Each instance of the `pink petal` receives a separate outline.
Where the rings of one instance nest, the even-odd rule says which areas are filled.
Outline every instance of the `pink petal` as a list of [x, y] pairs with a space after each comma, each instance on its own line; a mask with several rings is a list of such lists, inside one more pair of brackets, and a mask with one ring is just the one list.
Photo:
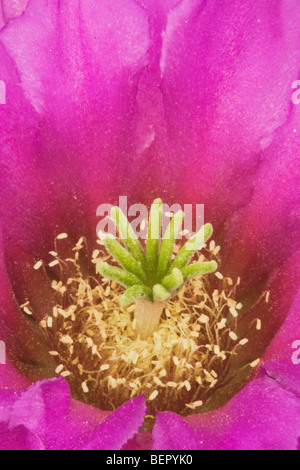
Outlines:
[[261, 152], [270, 145], [277, 129], [287, 121], [291, 102], [291, 85], [298, 76], [300, 55], [299, 40], [300, 4], [296, 1], [289, 2], [270, 0], [264, 2], [249, 0], [240, 0], [232, 2], [186, 0], [181, 2], [170, 12], [166, 30], [163, 36], [163, 45], [161, 59], [162, 89], [168, 127], [172, 140], [172, 151], [178, 163], [177, 174], [181, 179], [177, 191], [187, 202], [204, 201], [206, 218], [218, 224], [236, 208], [244, 204], [249, 200], [261, 159]]
[[28, 387], [31, 382], [18, 372], [13, 364], [10, 359], [6, 357], [6, 365], [0, 364], [0, 389], [20, 389]]
[[12, 18], [15, 18], [19, 16], [23, 13], [27, 6], [29, 0], [1, 0], [0, 4], [2, 5], [3, 14], [6, 21]]
[[9, 428], [16, 431], [16, 448], [19, 444], [18, 430], [26, 428], [30, 436], [35, 436], [47, 450], [76, 450], [80, 448], [91, 449], [120, 449], [137, 434], [144, 420], [146, 409], [144, 397], [139, 397], [129, 401], [112, 413], [103, 412], [98, 409], [70, 399], [69, 386], [63, 378], [58, 377], [54, 379], [47, 379], [35, 383], [26, 390], [10, 390], [0, 391], [0, 423], [9, 423]]
[[298, 290], [297, 294], [285, 320], [278, 332], [269, 346], [263, 358], [265, 362], [271, 360], [280, 359], [291, 358], [294, 351], [292, 347], [295, 341], [300, 340], [300, 291]]
[[144, 397], [140, 396], [127, 402], [107, 417], [94, 432], [88, 444], [84, 448], [84, 450], [119, 450], [126, 444], [128, 440], [132, 439], [138, 432], [143, 423], [146, 411], [146, 405]]
[[205, 414], [195, 415], [184, 419], [170, 413], [160, 414], [156, 427], [153, 432], [154, 449], [169, 449], [169, 441], [172, 449], [233, 450], [296, 450], [298, 445], [298, 439], [300, 435], [300, 403], [292, 393], [286, 391], [274, 381], [267, 377], [263, 377], [251, 383], [226, 405], [218, 410]]
[[262, 369], [266, 371], [266, 373], [286, 389], [292, 392], [300, 398], [300, 312], [299, 308], [300, 304], [300, 290], [298, 293], [288, 314], [285, 321], [272, 341], [264, 355]]
[[[235, 208], [248, 200], [252, 186], [251, 171], [258, 165], [261, 150], [267, 147], [276, 130], [287, 118], [290, 99], [290, 87], [298, 68], [298, 3], [275, 2], [237, 2], [225, 6], [215, 1], [201, 4], [192, 0], [180, 2], [167, 2], [163, 9], [156, 1], [139, 2], [145, 10], [132, 1], [119, 0], [119, 4], [85, 2], [79, 13], [78, 1], [62, 2], [59, 12], [56, 4], [33, 0], [22, 18], [10, 23], [1, 36], [19, 70], [26, 96], [44, 118], [40, 124], [38, 154], [39, 167], [38, 178], [35, 171], [30, 190], [34, 195], [37, 189], [35, 181], [46, 176], [49, 183], [46, 189], [55, 188], [53, 196], [57, 210], [69, 206], [66, 219], [86, 228], [86, 219], [94, 220], [97, 204], [122, 193], [136, 200], [150, 201], [153, 193], [163, 193], [172, 200], [180, 198], [182, 202], [205, 201], [207, 217], [218, 224]], [[58, 54], [48, 54], [58, 39], [60, 54], [67, 56], [61, 61]], [[78, 20], [85, 25], [80, 31], [82, 41], [79, 41]], [[150, 17], [151, 28], [149, 30], [145, 11]], [[193, 54], [188, 53], [193, 43]], [[56, 33], [59, 24], [60, 38]]]
[[[285, 320], [289, 324], [289, 318], [291, 314], [291, 328], [286, 329], [292, 335], [292, 326], [297, 320], [297, 314], [293, 315], [293, 303], [299, 289], [300, 275], [299, 267], [300, 257], [300, 251], [298, 251], [270, 274], [269, 278], [266, 284], [260, 284], [251, 290], [248, 298], [244, 298], [246, 304], [254, 305], [246, 311], [241, 317], [239, 323], [239, 329], [241, 337], [248, 337], [249, 343], [239, 351], [238, 358], [240, 364], [251, 362], [256, 359], [265, 355], [264, 360], [275, 359], [284, 355], [283, 351], [291, 347], [289, 343], [290, 339], [287, 334], [284, 334], [285, 328]], [[253, 304], [256, 296], [265, 290], [269, 292], [269, 299], [267, 304], [264, 295], [259, 303]], [[261, 329], [257, 331], [256, 326], [257, 319], [261, 319]], [[272, 341], [274, 341], [274, 347], [270, 346], [270, 353], [266, 353], [266, 351]], [[295, 326], [294, 334], [297, 336], [298, 327]], [[280, 328], [284, 328], [280, 334]]]
[[[101, 2], [72, 0], [61, 1], [32, 0], [22, 17], [11, 22], [1, 33], [0, 39], [11, 56], [18, 70], [25, 95], [38, 113], [34, 139], [29, 132], [27, 139], [31, 149], [30, 156], [26, 152], [5, 162], [6, 173], [12, 176], [3, 195], [7, 213], [13, 210], [8, 197], [12, 190], [21, 194], [24, 202], [21, 207], [25, 212], [20, 219], [29, 230], [30, 222], [25, 214], [30, 214], [32, 229], [40, 224], [33, 223], [43, 214], [42, 225], [50, 224], [56, 214], [63, 214], [65, 227], [76, 238], [80, 231], [95, 238], [97, 206], [113, 197], [115, 202], [120, 194], [137, 194], [131, 183], [131, 162], [134, 125], [133, 118], [133, 107], [140, 73], [147, 64], [148, 36], [148, 19], [142, 8], [131, 0], [118, 0], [112, 4], [107, 0]], [[27, 180], [19, 190], [17, 177], [22, 167]], [[34, 208], [31, 204], [32, 197], [41, 204]], [[40, 199], [42, 188], [46, 194]], [[1, 152], [10, 152], [6, 146]], [[11, 103], [7, 109], [13, 111]], [[8, 140], [13, 135], [9, 131]]]
[[196, 434], [190, 426], [184, 421], [182, 417], [174, 413], [168, 412], [161, 413], [157, 413], [156, 422], [152, 434], [153, 445], [152, 450], [193, 450], [199, 448], [199, 442]]
[[263, 363], [261, 369], [270, 377], [278, 382], [285, 389], [293, 393], [300, 399], [300, 312], [300, 291], [298, 291], [293, 304], [287, 316], [285, 321], [272, 341], [263, 357]]
[[55, 379], [48, 379], [35, 383], [27, 390], [15, 401], [10, 417], [10, 426], [15, 427], [23, 425], [40, 438], [46, 448], [50, 450], [61, 449], [78, 449], [80, 445], [88, 440], [96, 426], [105, 418], [106, 414], [96, 409], [83, 404], [75, 402], [71, 402], [70, 397], [69, 387], [66, 381], [60, 377]]
[[19, 426], [15, 428], [10, 428], [7, 423], [0, 422], [0, 450], [44, 450], [44, 447], [40, 439], [26, 428], [25, 426]]
[[3, 14], [1, 7], [0, 10], [0, 32], [1, 30], [5, 25]]
[[68, 414], [70, 407], [70, 394], [67, 382], [61, 378], [55, 379], [46, 379], [40, 382], [37, 382], [27, 389], [16, 402], [12, 411], [11, 418], [11, 424], [14, 426], [25, 424], [33, 432], [43, 437], [47, 431], [46, 426], [50, 424], [50, 421], [55, 422], [63, 418]]
[[[62, 226], [58, 210], [53, 210], [53, 205], [44, 176], [36, 171], [36, 156], [35, 149], [37, 145], [37, 130], [39, 118], [35, 110], [25, 99], [15, 65], [0, 42], [0, 70], [1, 78], [6, 84], [6, 104], [0, 106], [0, 129], [2, 137], [2, 142], [0, 156], [0, 192], [1, 200], [0, 211], [1, 221], [6, 235], [13, 240], [14, 244], [21, 243], [32, 252], [38, 245], [38, 241], [47, 239], [47, 234], [51, 235]], [[11, 194], [15, 195], [12, 202]]]
[[299, 249], [300, 234], [299, 203], [300, 168], [299, 163], [300, 154], [299, 145], [300, 119], [300, 110], [299, 106], [291, 104], [290, 114], [287, 123], [276, 131], [273, 142], [262, 154], [262, 162], [258, 171], [251, 200], [248, 206], [240, 210], [227, 223], [227, 257], [224, 261], [224, 265], [229, 274], [236, 273], [246, 280], [248, 287], [258, 282], [273, 269], [281, 266], [282, 262]]
[[[293, 361], [293, 354], [297, 352], [292, 350], [289, 357], [280, 360], [274, 361], [270, 361], [264, 364], [263, 368], [267, 372], [268, 376], [275, 380], [285, 389], [295, 394], [300, 399], [300, 363], [298, 359], [296, 364]], [[297, 356], [300, 357], [300, 338], [298, 341], [298, 352]]]
[[[0, 226], [0, 296], [1, 300], [0, 311], [0, 340], [5, 342], [7, 358], [9, 358], [20, 366], [19, 359], [29, 361], [33, 364], [49, 364], [49, 355], [45, 348], [44, 340], [41, 331], [33, 328], [28, 317], [20, 308], [17, 300], [6, 269], [6, 262], [1, 231], [1, 223]], [[15, 255], [18, 249], [15, 246]], [[21, 257], [17, 260], [21, 263]], [[7, 378], [4, 374], [5, 383]], [[21, 268], [17, 266], [19, 272]], [[24, 299], [20, 300], [20, 304]], [[32, 272], [32, 265], [30, 269]], [[0, 372], [2, 377], [4, 375]]]

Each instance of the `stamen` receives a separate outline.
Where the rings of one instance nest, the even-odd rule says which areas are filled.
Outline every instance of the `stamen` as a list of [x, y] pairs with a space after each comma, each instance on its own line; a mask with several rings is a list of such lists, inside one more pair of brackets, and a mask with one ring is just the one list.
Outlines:
[[250, 364], [251, 368], [253, 368], [258, 367], [256, 366], [260, 363], [260, 359], [258, 359], [254, 361]]
[[[238, 303], [230, 296], [234, 290], [230, 281], [223, 278], [221, 289], [211, 287], [209, 278], [195, 278], [190, 280], [177, 295], [164, 302], [151, 302], [158, 312], [149, 317], [147, 301], [139, 299], [132, 305], [120, 307], [119, 302], [123, 287], [106, 279], [99, 280], [94, 277], [82, 278], [83, 268], [75, 255], [73, 259], [60, 257], [64, 282], [52, 281], [52, 287], [58, 298], [58, 303], [41, 323], [46, 335], [51, 355], [57, 363], [56, 373], [66, 378], [77, 395], [81, 393], [81, 400], [103, 409], [113, 409], [134, 396], [145, 394], [151, 410], [170, 410], [186, 414], [199, 411], [217, 387], [221, 387], [232, 359], [236, 353], [234, 347], [242, 347], [248, 341], [244, 338], [238, 341], [237, 330], [225, 328], [232, 317], [230, 309]], [[109, 262], [110, 258], [104, 250], [98, 250], [97, 255], [93, 254], [91, 263], [97, 266], [104, 259]], [[151, 335], [143, 333], [149, 318], [156, 320], [156, 331]], [[209, 251], [204, 258], [209, 263], [209, 257], [213, 255]], [[232, 350], [228, 349], [229, 340], [234, 342]], [[137, 335], [137, 330], [141, 331], [143, 335]]]
[[34, 270], [38, 270], [42, 267], [43, 263], [42, 261], [38, 261], [34, 266]]
[[[186, 245], [181, 248], [174, 246], [175, 232], [180, 229], [181, 214], [171, 220], [172, 251], [168, 242], [163, 253], [167, 252], [171, 262], [162, 261], [160, 266], [161, 280], [158, 275], [159, 257], [159, 242], [154, 237], [160, 230], [161, 201], [157, 200], [152, 206], [149, 223], [154, 238], [148, 238], [143, 263], [137, 239], [131, 233], [123, 248], [121, 240], [109, 238], [88, 256], [87, 241], [82, 237], [68, 252], [62, 241], [69, 236], [63, 233], [55, 239], [54, 262], [46, 263], [39, 261], [35, 264], [35, 269], [48, 264], [55, 274], [55, 278], [50, 274], [53, 295], [55, 300], [44, 319], [40, 323], [49, 346], [49, 353], [56, 363], [55, 373], [67, 379], [74, 394], [83, 401], [104, 410], [112, 410], [133, 397], [144, 394], [151, 412], [169, 410], [185, 415], [195, 412], [201, 412], [217, 391], [232, 380], [231, 372], [239, 352], [249, 341], [244, 335], [239, 337], [239, 319], [242, 306], [235, 298], [240, 279], [235, 282], [218, 271], [214, 276], [202, 276], [206, 272], [214, 272], [220, 259], [216, 244], [213, 239], [208, 247], [203, 245], [211, 235], [213, 229], [208, 224], [192, 239], [193, 250], [203, 246], [202, 253], [192, 251], [193, 257], [188, 256]], [[119, 232], [131, 231], [130, 226], [118, 210], [114, 210]], [[259, 365], [259, 358], [241, 367], [250, 371]], [[25, 313], [36, 316], [28, 301], [21, 306]], [[262, 327], [261, 320], [257, 319], [248, 326], [260, 331]], [[114, 260], [118, 261], [124, 269], [113, 266]], [[60, 244], [65, 252], [63, 257]]]
[[68, 235], [65, 233], [63, 233], [57, 236], [57, 240], [62, 240], [68, 238]]

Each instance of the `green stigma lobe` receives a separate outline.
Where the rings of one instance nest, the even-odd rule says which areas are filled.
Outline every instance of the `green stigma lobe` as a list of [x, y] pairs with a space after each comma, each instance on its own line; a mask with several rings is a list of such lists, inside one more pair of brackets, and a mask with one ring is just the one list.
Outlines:
[[146, 261], [149, 274], [150, 273], [154, 273], [157, 267], [159, 247], [161, 232], [162, 208], [162, 203], [161, 199], [157, 199], [152, 203], [149, 219], [149, 223], [148, 236], [146, 250]]
[[111, 217], [115, 224], [118, 229], [120, 235], [124, 242], [124, 243], [128, 250], [132, 255], [141, 265], [144, 269], [146, 267], [146, 263], [144, 253], [135, 233], [126, 217], [119, 207], [116, 206], [111, 209]]
[[195, 253], [195, 252], [199, 250], [204, 243], [210, 238], [213, 232], [213, 228], [211, 224], [206, 224], [189, 240], [185, 244], [178, 253], [174, 260], [172, 264], [172, 269], [176, 268], [180, 269], [187, 265]]
[[212, 273], [216, 271], [218, 266], [216, 262], [213, 261], [209, 262], [197, 263], [186, 266], [185, 267], [181, 269], [184, 278], [184, 282], [192, 278], [202, 275]]
[[164, 278], [168, 271], [171, 263], [171, 258], [175, 239], [181, 227], [184, 216], [183, 211], [178, 211], [174, 216], [170, 222], [167, 228], [162, 242], [159, 256], [157, 273], [158, 275], [158, 279], [160, 280]]
[[161, 302], [166, 301], [170, 298], [170, 294], [167, 289], [166, 289], [160, 284], [155, 284], [153, 288], [153, 300]]
[[124, 269], [139, 277], [142, 281], [146, 281], [146, 275], [143, 269], [139, 263], [127, 250], [123, 248], [119, 242], [112, 237], [108, 237], [103, 241], [108, 251]]
[[[105, 239], [104, 243], [107, 250], [123, 269], [119, 267], [112, 266], [105, 262], [98, 264], [98, 272], [106, 278], [113, 280], [127, 288], [120, 300], [121, 306], [125, 307], [138, 300], [144, 300], [151, 303], [156, 309], [157, 303], [163, 303], [176, 294], [183, 284], [191, 278], [211, 273], [217, 270], [217, 263], [213, 261], [193, 264], [188, 264], [196, 252], [209, 239], [213, 232], [212, 224], [206, 224], [180, 249], [172, 264], [172, 259], [175, 240], [182, 225], [185, 213], [178, 211], [170, 221], [161, 241], [162, 219], [162, 199], [156, 199], [151, 206], [149, 221], [148, 237], [146, 243], [146, 255], [134, 231], [126, 217], [119, 207], [113, 207], [111, 211], [111, 217], [117, 228], [121, 239], [121, 243], [109, 234]], [[138, 303], [140, 312], [145, 308], [145, 303]]]
[[107, 263], [103, 262], [98, 265], [98, 270], [101, 275], [106, 278], [113, 280], [126, 287], [130, 287], [139, 284], [144, 284], [137, 276], [122, 269], [117, 267], [111, 266]]
[[164, 277], [161, 284], [169, 291], [173, 291], [178, 289], [183, 283], [184, 281], [182, 273], [178, 268], [174, 268], [170, 274]]
[[126, 307], [138, 299], [142, 299], [150, 301], [154, 300], [153, 299], [152, 293], [151, 289], [145, 286], [141, 285], [134, 285], [125, 291], [120, 300], [120, 304], [122, 307]]

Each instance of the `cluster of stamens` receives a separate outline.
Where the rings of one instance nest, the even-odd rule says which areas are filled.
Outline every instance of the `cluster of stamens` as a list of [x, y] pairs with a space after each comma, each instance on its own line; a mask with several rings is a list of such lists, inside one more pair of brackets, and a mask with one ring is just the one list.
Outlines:
[[[82, 237], [72, 250], [73, 256], [63, 257], [58, 252], [66, 242], [67, 234], [57, 236], [55, 251], [51, 252], [53, 259], [47, 266], [47, 274], [49, 268], [56, 271], [52, 278], [52, 287], [55, 298], [55, 304], [41, 322], [52, 355], [57, 365], [55, 372], [68, 380], [73, 394], [76, 398], [105, 410], [112, 410], [134, 397], [144, 393], [150, 410], [169, 410], [184, 414], [202, 411], [213, 393], [225, 383], [233, 358], [248, 341], [247, 337], [238, 337], [238, 321], [243, 306], [234, 299], [239, 281], [223, 277], [220, 272], [189, 280], [176, 295], [167, 301], [158, 328], [150, 338], [142, 339], [137, 335], [134, 317], [136, 304], [120, 307], [119, 299], [125, 290], [114, 281], [99, 276], [96, 269], [100, 262], [113, 262], [102, 241], [98, 240], [100, 247], [90, 255], [86, 242]], [[220, 248], [213, 240], [194, 256], [194, 262], [218, 261]], [[35, 270], [46, 269], [45, 264], [41, 260], [35, 264]], [[29, 301], [22, 306], [27, 313], [32, 314]], [[247, 365], [250, 370], [258, 364], [257, 360]], [[258, 330], [262, 329], [259, 318], [254, 326]], [[180, 248], [174, 246], [173, 259]], [[88, 274], [87, 264], [96, 274]]]

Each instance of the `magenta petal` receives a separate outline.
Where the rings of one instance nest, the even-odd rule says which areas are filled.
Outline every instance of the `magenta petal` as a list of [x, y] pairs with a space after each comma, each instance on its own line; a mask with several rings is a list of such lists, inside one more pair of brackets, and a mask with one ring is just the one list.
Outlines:
[[263, 377], [252, 382], [227, 404], [223, 407], [215, 411], [206, 414], [194, 415], [184, 419], [170, 413], [161, 414], [153, 434], [155, 448], [168, 449], [169, 439], [173, 449], [232, 450], [296, 450], [300, 433], [300, 402], [293, 394], [287, 391], [273, 380], [267, 377]]
[[[44, 446], [40, 438], [28, 428], [27, 423], [13, 425], [15, 424], [11, 420], [14, 407], [22, 395], [22, 391], [20, 390], [15, 391], [11, 390], [0, 390], [0, 450], [43, 450]], [[2, 367], [0, 365], [0, 373]]]
[[252, 382], [227, 404], [222, 408], [206, 415], [188, 418], [189, 423], [196, 431], [200, 439], [204, 438], [207, 431], [212, 432], [223, 449], [262, 450], [295, 450], [300, 432], [300, 402], [295, 396], [285, 390], [273, 380], [264, 377]]
[[66, 381], [62, 378], [58, 377], [54, 379], [48, 379], [35, 383], [27, 390], [19, 395], [17, 400], [14, 401], [10, 415], [10, 425], [14, 427], [22, 424], [41, 439], [46, 449], [51, 450], [77, 450], [83, 443], [88, 441], [93, 431], [108, 414], [99, 410], [79, 402], [70, 399], [69, 387]]
[[0, 422], [9, 422], [13, 407], [16, 402], [20, 397], [23, 390], [2, 390], [1, 388], [0, 393]]
[[[299, 289], [300, 275], [299, 265], [300, 261], [300, 250], [290, 257], [270, 274], [264, 289], [270, 293], [268, 303], [266, 303], [264, 296], [261, 301], [251, 307], [240, 319], [240, 326], [243, 331], [247, 330], [246, 334], [248, 338], [252, 343], [252, 347], [240, 351], [239, 355], [245, 363], [250, 362], [259, 357], [263, 357], [263, 361], [286, 357], [286, 354], [290, 354], [291, 342], [299, 330], [299, 325], [297, 325], [297, 320], [299, 313], [293, 306], [294, 299]], [[258, 317], [262, 322], [262, 328], [260, 332], [253, 328], [249, 330], [249, 324], [256, 321]], [[259, 293], [263, 287], [259, 285]], [[243, 287], [247, 288], [246, 282]]]
[[171, 412], [165, 412], [161, 413], [157, 413], [156, 422], [152, 433], [153, 445], [152, 450], [194, 450], [199, 448], [199, 443], [197, 434], [193, 430], [184, 420], [181, 416]]
[[26, 428], [29, 437], [36, 436], [38, 441], [48, 450], [77, 450], [83, 447], [87, 449], [120, 449], [137, 434], [144, 420], [146, 409], [145, 401], [142, 396], [129, 401], [112, 413], [102, 411], [74, 400], [70, 400], [69, 386], [63, 378], [58, 377], [53, 379], [46, 379], [33, 385], [26, 390], [0, 390], [0, 424], [5, 423], [12, 431], [16, 430], [16, 446], [22, 448], [22, 440], [19, 444], [19, 430]]
[[[67, 382], [60, 377], [55, 379], [47, 379], [36, 383], [23, 392], [15, 399], [16, 392], [11, 391], [11, 395], [14, 401], [9, 418], [10, 427], [15, 428], [19, 426], [24, 426], [31, 432], [39, 437], [46, 449], [67, 449], [70, 442], [74, 445], [78, 445], [78, 437], [82, 438], [82, 433], [74, 433], [74, 428], [71, 436], [67, 431], [68, 428], [72, 431], [71, 425], [69, 428], [70, 396], [69, 388]], [[78, 426], [80, 430], [84, 429], [84, 425]]]
[[1, 7], [0, 10], [0, 32], [1, 30], [5, 25], [3, 14]]
[[44, 450], [44, 447], [40, 439], [30, 431], [23, 425], [16, 427], [11, 427], [6, 423], [0, 421], [0, 450]]
[[[32, 251], [40, 239], [47, 240], [47, 235], [60, 228], [58, 211], [53, 211], [53, 206], [44, 176], [36, 171], [36, 153], [35, 155], [38, 122], [39, 118], [32, 106], [26, 101], [15, 66], [4, 47], [0, 41], [0, 74], [6, 85], [6, 105], [0, 105], [0, 129], [2, 140], [0, 155], [0, 196], [1, 200], [0, 209], [1, 221], [6, 235], [13, 239], [14, 244], [20, 242]], [[14, 194], [14, 202], [12, 202], [11, 194]]]
[[300, 57], [300, 6], [297, 0], [289, 2], [273, 0], [240, 0], [232, 2], [186, 0], [179, 3], [169, 14], [166, 30], [163, 35], [163, 44], [161, 60], [162, 80], [162, 89], [169, 130], [174, 146], [173, 151], [180, 165], [178, 169], [181, 180], [179, 193], [190, 202], [200, 201], [205, 203], [206, 216], [213, 222], [219, 223], [236, 208], [249, 200], [256, 171], [261, 159], [261, 152], [269, 146], [277, 129], [287, 121], [291, 103], [291, 85], [298, 77]]
[[[275, 380], [285, 389], [295, 394], [300, 399], [300, 363], [298, 360], [297, 364], [292, 362], [292, 355], [294, 351], [292, 351], [290, 357], [276, 361], [271, 361], [264, 364], [263, 369], [267, 372], [268, 376]], [[300, 359], [300, 338], [299, 336], [298, 355]]]
[[299, 187], [300, 183], [300, 168], [299, 164], [300, 154], [299, 144], [300, 122], [300, 110], [299, 106], [291, 104], [290, 113], [286, 124], [278, 129], [271, 144], [262, 155], [262, 161], [257, 172], [251, 201], [248, 205], [239, 211], [229, 220], [227, 228], [227, 257], [225, 265], [230, 274], [237, 273], [243, 278], [247, 277], [247, 285], [256, 283], [273, 269], [281, 266], [283, 261], [299, 249], [300, 233], [299, 207], [300, 201]]
[[292, 392], [300, 398], [300, 291], [299, 291], [285, 321], [269, 346], [263, 358], [264, 363], [261, 368], [266, 371], [266, 373], [286, 389]]
[[32, 385], [28, 390], [24, 392], [14, 406], [11, 415], [11, 424], [14, 426], [24, 424], [33, 432], [44, 438], [45, 434], [52, 423], [57, 422], [68, 414], [70, 407], [70, 396], [69, 387], [66, 381], [60, 377], [56, 379], [47, 379]]
[[[294, 342], [300, 339], [300, 292], [299, 289], [292, 306], [289, 310], [285, 320], [278, 332], [275, 336], [268, 348], [263, 358], [264, 362], [271, 360], [286, 358], [291, 358], [294, 351], [292, 348]], [[285, 294], [288, 299], [289, 292], [287, 288]]]
[[143, 423], [146, 411], [146, 404], [143, 396], [140, 396], [127, 402], [107, 417], [95, 430], [88, 444], [84, 446], [84, 450], [119, 450], [131, 439], [138, 433], [139, 429]]
[[[41, 334], [34, 330], [25, 316], [22, 310], [20, 309], [6, 269], [5, 256], [2, 238], [1, 228], [1, 220], [0, 223], [0, 297], [1, 301], [0, 308], [0, 340], [5, 342], [7, 359], [11, 357], [12, 361], [15, 357], [31, 361], [38, 362], [41, 351]], [[11, 377], [10, 364], [7, 368], [9, 376], [6, 376], [0, 369], [0, 388], [4, 386], [1, 382], [1, 377], [3, 377], [6, 385], [9, 386], [9, 377]], [[20, 262], [20, 257], [18, 261]]]
[[0, 3], [0, 7], [2, 4], [2, 9], [4, 17], [6, 21], [12, 18], [15, 18], [19, 16], [23, 13], [27, 6], [29, 0], [1, 0]]
[[63, 380], [59, 379], [45, 380], [35, 384], [27, 390], [0, 390], [0, 422], [8, 423], [12, 430], [22, 426], [39, 437], [43, 441], [43, 445], [49, 450], [77, 450], [83, 443], [88, 441], [93, 431], [108, 414], [85, 404], [72, 400], [70, 409], [69, 410], [70, 399], [67, 384]]
[[30, 381], [23, 376], [16, 370], [14, 366], [10, 361], [7, 356], [5, 365], [0, 365], [0, 389], [20, 389], [28, 387], [30, 385]]
[[134, 199], [148, 199], [163, 190], [173, 200], [179, 194], [181, 200], [206, 203], [206, 216], [219, 224], [235, 208], [248, 201], [252, 188], [254, 170], [259, 164], [261, 150], [266, 148], [278, 127], [286, 121], [289, 109], [291, 84], [297, 74], [299, 58], [299, 5], [296, 1], [275, 3], [271, 0], [264, 2], [237, 1], [227, 5], [214, 1], [200, 3], [194, 0], [168, 1], [162, 8], [159, 2], [126, 0], [93, 2], [63, 1], [59, 3], [32, 0], [23, 17], [12, 21], [1, 34], [1, 38], [17, 67], [26, 96], [42, 116], [32, 159], [36, 167], [32, 174], [30, 193], [38, 193], [38, 181], [46, 176], [56, 208], [69, 207], [65, 219], [86, 228], [86, 219], [95, 221], [95, 208], [105, 199], [127, 193]]
[[[5, 159], [5, 171], [12, 176], [4, 196], [8, 210], [12, 210], [8, 195], [13, 191], [23, 199], [21, 206], [24, 211], [20, 218], [20, 223], [24, 221], [33, 231], [42, 212], [43, 225], [56, 214], [63, 214], [64, 229], [77, 237], [84, 233], [94, 238], [97, 224], [96, 211], [98, 205], [124, 194], [137, 194], [131, 183], [133, 146], [135, 127], [133, 112], [140, 74], [148, 62], [148, 19], [144, 10], [132, 0], [118, 0], [112, 3], [108, 0], [98, 2], [73, 0], [61, 1], [31, 0], [23, 16], [10, 22], [1, 32], [0, 38], [15, 64], [26, 97], [37, 112], [38, 123], [35, 127], [35, 135], [31, 145], [31, 154], [20, 155], [13, 162], [8, 158], [6, 145], [1, 160]], [[26, 181], [20, 191], [18, 177], [20, 164], [25, 168]], [[34, 208], [31, 204], [32, 197], [40, 203]], [[6, 108], [12, 112], [17, 112], [11, 103]], [[14, 147], [19, 148], [23, 143], [16, 142]], [[46, 192], [41, 200], [42, 190]]]

